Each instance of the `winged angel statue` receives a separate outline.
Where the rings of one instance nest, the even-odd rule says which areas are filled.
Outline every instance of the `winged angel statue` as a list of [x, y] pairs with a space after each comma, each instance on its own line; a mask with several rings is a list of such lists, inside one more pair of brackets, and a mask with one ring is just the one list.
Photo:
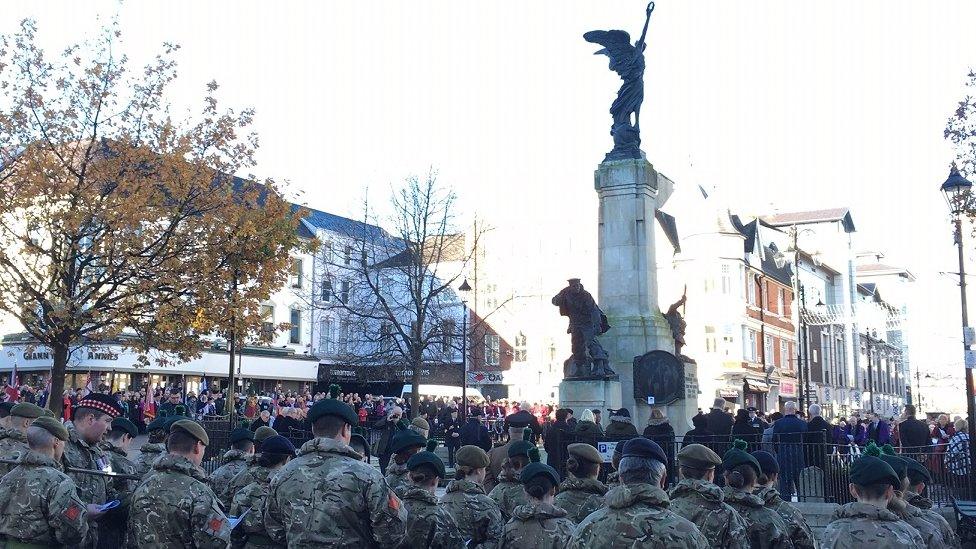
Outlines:
[[606, 155], [605, 160], [641, 158], [639, 128], [639, 115], [643, 96], [644, 50], [646, 46], [645, 39], [650, 18], [655, 6], [651, 1], [646, 8], [646, 19], [640, 39], [631, 46], [629, 34], [624, 30], [591, 31], [584, 34], [584, 39], [589, 42], [598, 44], [604, 47], [594, 53], [607, 55], [610, 59], [609, 68], [620, 76], [623, 82], [610, 109], [613, 120], [611, 132], [614, 142], [614, 149]]

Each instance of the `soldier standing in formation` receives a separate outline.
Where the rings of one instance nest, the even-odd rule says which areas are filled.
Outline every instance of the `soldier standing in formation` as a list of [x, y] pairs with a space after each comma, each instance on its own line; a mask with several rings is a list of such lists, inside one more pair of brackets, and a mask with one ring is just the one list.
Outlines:
[[135, 463], [135, 474], [145, 477], [151, 470], [153, 463], [166, 452], [165, 441], [168, 435], [169, 427], [171, 425], [170, 418], [161, 416], [156, 418], [147, 425], [147, 429], [149, 437], [147, 443], [144, 443], [140, 449], [140, 454]]
[[445, 494], [440, 502], [456, 521], [468, 548], [473, 549], [495, 549], [500, 542], [504, 524], [498, 505], [487, 496], [483, 487], [489, 464], [489, 456], [485, 451], [475, 445], [467, 445], [460, 448], [455, 455], [457, 465], [455, 477], [447, 486]]
[[[123, 546], [125, 541], [125, 531], [128, 515], [128, 506], [130, 502], [130, 497], [136, 486], [136, 480], [122, 478], [113, 478], [108, 486], [107, 500], [120, 500], [120, 506], [108, 511], [100, 521], [99, 546], [108, 549], [116, 549]], [[112, 472], [127, 475], [135, 475], [135, 464], [128, 459], [127, 451], [132, 441], [138, 434], [138, 429], [134, 423], [123, 417], [117, 417], [112, 422], [112, 427], [105, 440], [98, 444], [108, 455]]]
[[260, 426], [254, 433], [254, 453], [247, 458], [246, 467], [239, 473], [232, 477], [227, 487], [228, 495], [228, 507], [234, 495], [240, 491], [245, 487], [255, 481], [256, 462], [260, 455], [265, 441], [274, 436], [278, 436], [278, 432], [269, 426]]
[[500, 549], [536, 548], [541, 549], [561, 549], [566, 547], [575, 530], [575, 524], [567, 518], [567, 512], [553, 504], [556, 488], [559, 484], [559, 473], [549, 465], [540, 463], [538, 448], [533, 448], [530, 452], [531, 463], [521, 470], [520, 476], [527, 503], [520, 505], [513, 510], [512, 518], [504, 528]]
[[669, 498], [664, 489], [667, 473], [667, 456], [658, 444], [646, 438], [636, 438], [627, 441], [623, 448], [619, 468], [620, 485], [611, 489], [606, 496], [606, 506], [588, 516], [577, 528], [570, 543], [570, 547], [582, 549], [630, 548], [640, 546], [645, 540], [652, 539], [657, 542], [656, 547], [670, 549], [689, 548], [704, 549], [711, 546], [693, 523], [668, 510]]
[[932, 502], [920, 495], [925, 489], [926, 485], [931, 482], [931, 477], [927, 468], [914, 459], [906, 459], [908, 467], [907, 473], [909, 482], [908, 487], [903, 493], [904, 499], [914, 507], [918, 508], [924, 518], [938, 528], [942, 533], [947, 545], [954, 547], [961, 547], [961, 541], [956, 533], [943, 516], [932, 510]]
[[82, 543], [89, 529], [89, 521], [99, 514], [93, 505], [86, 505], [78, 496], [75, 484], [63, 471], [60, 463], [65, 444], [69, 437], [68, 431], [58, 420], [48, 417], [40, 417], [27, 430], [28, 452], [21, 458], [21, 463], [0, 480], [0, 532], [8, 547], [33, 548], [67, 546]]
[[[43, 415], [43, 409], [33, 404], [27, 403], [19, 403], [9, 408], [9, 415], [5, 418], [6, 426], [0, 433], [0, 459], [9, 460], [17, 460], [28, 451], [27, 439], [26, 435], [28, 428], [35, 419]], [[13, 469], [15, 465], [8, 463], [0, 463], [0, 477]]]
[[358, 425], [358, 417], [349, 405], [332, 398], [318, 400], [311, 408], [308, 415], [314, 438], [302, 446], [298, 457], [287, 464], [273, 477], [264, 515], [268, 534], [274, 542], [292, 547], [326, 546], [335, 548], [396, 547], [405, 536], [406, 512], [400, 500], [387, 484], [379, 470], [361, 461], [361, 456], [348, 446], [354, 425]]
[[744, 450], [748, 445], [744, 440], [736, 439], [731, 449], [727, 451], [723, 457], [723, 463], [726, 486], [724, 490], [724, 500], [740, 514], [745, 521], [750, 542], [752, 549], [792, 549], [793, 545], [788, 534], [786, 523], [776, 512], [765, 507], [763, 501], [753, 494], [761, 472], [759, 464], [755, 457]]
[[[508, 457], [508, 451], [513, 443], [524, 440], [530, 441], [532, 432], [527, 421], [525, 415], [512, 414], [507, 416], [505, 422], [508, 426], [509, 441], [504, 445], [493, 448], [488, 452], [489, 460], [489, 465], [484, 484], [485, 492], [490, 493], [498, 483], [498, 478], [502, 471], [504, 462]], [[528, 417], [532, 417], [530, 413]]]
[[712, 547], [720, 547], [730, 549], [748, 549], [750, 545], [748, 539], [745, 522], [738, 512], [725, 502], [722, 489], [713, 483], [716, 467], [721, 464], [721, 460], [717, 454], [707, 447], [700, 444], [689, 444], [682, 447], [677, 456], [679, 464], [679, 482], [670, 492], [670, 510], [694, 523]]
[[772, 453], [764, 451], [756, 451], [751, 453], [759, 464], [761, 473], [754, 494], [763, 501], [764, 506], [776, 512], [786, 524], [789, 537], [795, 549], [814, 549], [818, 547], [817, 539], [806, 522], [799, 510], [789, 503], [783, 500], [776, 487], [778, 483], [779, 466], [776, 458]]
[[567, 511], [567, 518], [575, 524], [579, 523], [591, 513], [604, 506], [604, 496], [607, 492], [607, 487], [600, 482], [598, 478], [603, 460], [596, 448], [587, 443], [574, 443], [567, 446], [568, 455], [566, 463], [566, 469], [570, 476], [559, 485], [559, 491], [554, 500], [554, 505]]
[[385, 480], [401, 499], [409, 484], [407, 462], [409, 458], [424, 448], [427, 441], [423, 435], [411, 429], [397, 431], [392, 438], [390, 444], [390, 450], [393, 455], [391, 461], [387, 467]]
[[251, 549], [276, 546], [268, 536], [264, 524], [263, 513], [270, 488], [270, 478], [289, 461], [296, 456], [296, 450], [293, 444], [285, 437], [277, 435], [268, 438], [263, 442], [261, 455], [256, 461], [253, 473], [255, 480], [233, 496], [229, 511], [231, 516], [239, 517], [245, 513], [242, 523], [231, 531], [231, 548], [236, 549]]
[[527, 500], [519, 476], [522, 470], [530, 461], [530, 450], [537, 449], [535, 445], [527, 440], [531, 434], [530, 429], [525, 429], [525, 439], [512, 443], [508, 445], [507, 457], [503, 463], [503, 469], [498, 478], [498, 483], [488, 495], [495, 501], [502, 513], [503, 519], [507, 522], [511, 517], [515, 507], [525, 504]]
[[169, 450], [153, 464], [153, 469], [133, 493], [129, 513], [127, 544], [130, 548], [183, 546], [204, 549], [225, 549], [230, 540], [230, 526], [217, 498], [206, 482], [206, 475], [200, 467], [209, 438], [202, 426], [189, 419], [181, 419], [171, 425], [167, 445]]
[[406, 536], [401, 544], [402, 549], [424, 548], [429, 549], [462, 549], [465, 545], [458, 526], [453, 517], [444, 506], [439, 506], [435, 491], [440, 481], [445, 475], [445, 468], [443, 462], [434, 452], [437, 443], [432, 440], [433, 446], [429, 443], [426, 451], [414, 453], [405, 463], [409, 473], [409, 484], [405, 486], [403, 503], [407, 510]]
[[899, 479], [899, 487], [889, 502], [888, 509], [901, 519], [919, 532], [926, 546], [931, 549], [944, 549], [953, 547], [952, 542], [955, 537], [948, 541], [944, 537], [941, 528], [927, 520], [921, 510], [907, 502], [903, 497], [903, 491], [907, 488], [909, 483], [907, 473], [909, 459], [895, 455], [891, 445], [885, 445], [879, 458], [893, 468]]
[[222, 459], [224, 463], [210, 474], [209, 484], [225, 508], [229, 508], [233, 494], [230, 490], [231, 480], [247, 468], [248, 460], [255, 454], [254, 434], [250, 429], [239, 427], [232, 431], [229, 438], [231, 449], [224, 453]]
[[851, 549], [869, 547], [880, 549], [921, 549], [926, 546], [919, 532], [888, 510], [889, 502], [894, 496], [895, 490], [901, 486], [901, 481], [892, 468], [878, 457], [881, 451], [871, 443], [866, 454], [856, 460], [851, 467], [849, 491], [858, 501], [841, 506], [836, 510], [823, 535], [822, 547], [833, 549]]

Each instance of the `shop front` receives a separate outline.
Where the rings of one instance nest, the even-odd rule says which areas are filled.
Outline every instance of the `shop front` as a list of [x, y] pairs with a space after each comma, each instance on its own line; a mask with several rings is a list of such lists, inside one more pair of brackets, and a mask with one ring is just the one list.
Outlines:
[[752, 407], [758, 410], [765, 410], [767, 397], [770, 390], [770, 386], [766, 381], [753, 378], [745, 378], [743, 385], [744, 407], [748, 408]]
[[796, 380], [792, 378], [784, 378], [786, 377], [780, 379], [779, 389], [778, 410], [782, 411], [786, 402], [792, 401], [796, 401], [798, 397], [797, 386]]

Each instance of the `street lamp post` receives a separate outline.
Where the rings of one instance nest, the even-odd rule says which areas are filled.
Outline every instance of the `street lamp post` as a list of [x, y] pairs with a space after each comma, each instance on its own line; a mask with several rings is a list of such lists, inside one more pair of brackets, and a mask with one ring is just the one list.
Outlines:
[[460, 416], [462, 422], [466, 421], [468, 408], [466, 398], [468, 365], [467, 360], [467, 341], [468, 337], [467, 330], [468, 310], [466, 297], [471, 288], [466, 278], [458, 289], [462, 294], [461, 302], [463, 307], [462, 328], [462, 397]]
[[[972, 183], [959, 173], [957, 166], [953, 163], [948, 177], [942, 185], [941, 189], [947, 201], [954, 224], [954, 238], [958, 253], [961, 312], [962, 327], [964, 332], [968, 326], [968, 314], [962, 228], [962, 213], [971, 193]], [[973, 377], [972, 369], [968, 363], [965, 356], [970, 349], [964, 333], [963, 342], [968, 422], [970, 457], [970, 465], [976, 464], [976, 414], [974, 410]], [[972, 489], [972, 476], [970, 476], [970, 489]]]

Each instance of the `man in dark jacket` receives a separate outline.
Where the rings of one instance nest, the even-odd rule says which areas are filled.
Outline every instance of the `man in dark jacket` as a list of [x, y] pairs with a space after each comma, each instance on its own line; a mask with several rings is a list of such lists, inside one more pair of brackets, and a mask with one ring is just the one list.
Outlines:
[[625, 407], [617, 410], [611, 409], [607, 409], [611, 412], [609, 424], [605, 427], [604, 436], [620, 440], [626, 438], [635, 438], [640, 435], [633, 423], [629, 410]]
[[914, 405], [909, 404], [905, 406], [905, 413], [906, 419], [900, 423], [898, 427], [900, 444], [905, 454], [916, 454], [927, 452], [930, 444], [929, 431], [925, 422], [915, 418], [916, 410]]
[[374, 424], [374, 429], [382, 431], [380, 438], [376, 441], [374, 451], [378, 457], [381, 471], [385, 476], [387, 466], [393, 454], [391, 444], [393, 437], [397, 431], [406, 429], [406, 425], [400, 425], [400, 420], [403, 416], [403, 409], [399, 407], [394, 407], [387, 416], [381, 419]]
[[568, 419], [572, 417], [573, 410], [568, 408], [561, 408], [555, 411], [555, 421], [548, 425], [545, 430], [544, 437], [544, 448], [547, 454], [546, 463], [553, 467], [557, 467], [556, 463], [561, 460], [565, 461], [566, 456], [562, 456], [562, 440], [565, 433], [570, 433], [574, 430], [568, 423]]
[[723, 410], [727, 403], [724, 398], [718, 397], [714, 399], [713, 405], [710, 411], [706, 416], [707, 420], [707, 429], [715, 438], [715, 442], [711, 449], [721, 456], [730, 448], [730, 443], [728, 439], [734, 423], [734, 417]]
[[807, 423], [795, 415], [797, 411], [796, 401], [787, 401], [784, 406], [784, 416], [773, 424], [773, 442], [776, 449], [777, 459], [780, 467], [779, 478], [779, 491], [784, 500], [789, 501], [794, 491], [794, 483], [798, 483], [800, 471], [804, 468], [803, 442], [807, 429]]
[[488, 452], [492, 447], [491, 438], [487, 428], [481, 423], [481, 410], [476, 408], [472, 411], [463, 427], [461, 427], [460, 434], [460, 446], [470, 445], [474, 445]]
[[446, 418], [443, 422], [445, 440], [445, 444], [448, 454], [448, 463], [450, 467], [455, 467], [455, 462], [454, 458], [456, 450], [460, 448], [461, 444], [461, 430], [463, 426], [458, 417], [458, 413], [457, 409], [451, 408]]
[[831, 441], [832, 427], [821, 415], [821, 407], [817, 404], [811, 404], [808, 409], [811, 418], [807, 424], [807, 432], [805, 439], [808, 451], [807, 453], [808, 465], [818, 467], [823, 471], [825, 468], [825, 464], [828, 448], [827, 444]]
[[504, 429], [507, 433], [510, 427], [527, 426], [532, 430], [533, 436], [532, 443], [536, 442], [537, 437], [542, 435], [542, 428], [537, 417], [532, 414], [530, 406], [528, 402], [521, 402], [519, 411], [506, 416], [504, 423]]

